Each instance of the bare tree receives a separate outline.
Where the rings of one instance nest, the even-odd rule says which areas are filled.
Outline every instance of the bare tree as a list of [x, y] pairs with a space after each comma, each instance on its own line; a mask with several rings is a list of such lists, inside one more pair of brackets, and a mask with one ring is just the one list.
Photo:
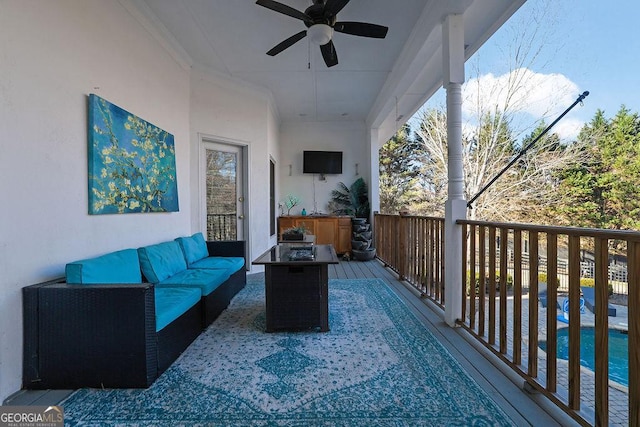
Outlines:
[[[501, 221], [548, 221], [552, 205], [558, 203], [557, 196], [558, 173], [570, 165], [581, 161], [585, 153], [579, 143], [561, 144], [557, 135], [551, 134], [542, 138], [510, 169], [475, 201], [468, 215], [472, 219], [489, 219]], [[469, 200], [509, 163], [518, 152], [506, 122], [494, 117], [487, 116], [476, 133], [467, 134], [463, 139], [463, 164], [465, 175], [465, 199]], [[427, 160], [424, 165], [426, 172], [423, 176], [425, 190], [420, 210], [423, 214], [441, 214], [447, 195], [447, 180], [448, 166], [445, 112], [437, 110], [427, 110], [421, 116], [420, 125], [416, 130], [416, 138], [422, 142], [427, 153]], [[547, 126], [542, 122], [523, 142], [532, 141]]]
[[[464, 126], [463, 139], [463, 164], [465, 175], [465, 196], [468, 200], [480, 191], [518, 152], [525, 143], [517, 141], [528, 132], [529, 141], [543, 129], [544, 118], [558, 110], [558, 106], [574, 100], [579, 88], [561, 75], [545, 75], [532, 71], [541, 60], [541, 54], [552, 34], [547, 29], [553, 13], [552, 1], [537, 5], [527, 16], [522, 16], [508, 28], [505, 47], [500, 50], [509, 71], [497, 77], [489, 73], [482, 73], [480, 56], [471, 62], [474, 76], [463, 87], [463, 108], [467, 121]], [[489, 219], [503, 221], [523, 221], [544, 220], [549, 206], [556, 202], [556, 174], [568, 165], [579, 161], [583, 153], [577, 143], [560, 144], [557, 136], [551, 135], [540, 140], [521, 160], [475, 201], [468, 215], [473, 219]], [[424, 110], [419, 117], [415, 136], [423, 143], [428, 159], [425, 165], [429, 173], [423, 175], [427, 181], [423, 207], [426, 213], [440, 213], [446, 197], [447, 169], [447, 146], [446, 115], [443, 108]], [[541, 90], [543, 85], [552, 90]]]

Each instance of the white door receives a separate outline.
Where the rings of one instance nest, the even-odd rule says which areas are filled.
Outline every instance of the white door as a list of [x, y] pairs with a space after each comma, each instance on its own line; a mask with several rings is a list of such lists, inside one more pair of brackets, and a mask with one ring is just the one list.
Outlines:
[[245, 224], [243, 168], [243, 147], [228, 144], [209, 142], [203, 142], [203, 153], [201, 157], [205, 191], [204, 198], [204, 213], [206, 236], [207, 240], [215, 241], [224, 240], [244, 240], [244, 228]]

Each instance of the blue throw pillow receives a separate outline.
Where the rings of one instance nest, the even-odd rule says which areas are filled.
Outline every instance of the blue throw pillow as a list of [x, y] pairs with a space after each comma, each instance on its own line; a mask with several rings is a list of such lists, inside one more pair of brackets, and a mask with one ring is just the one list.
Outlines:
[[179, 243], [187, 263], [187, 265], [190, 265], [209, 256], [205, 239], [201, 233], [196, 233], [189, 237], [180, 237], [175, 240]]
[[67, 264], [65, 268], [67, 283], [74, 284], [119, 284], [140, 283], [142, 282], [138, 252], [134, 249], [125, 249], [94, 258], [77, 261]]
[[158, 283], [187, 268], [186, 262], [179, 244], [174, 241], [138, 248], [138, 252], [142, 272], [148, 281], [152, 283]]

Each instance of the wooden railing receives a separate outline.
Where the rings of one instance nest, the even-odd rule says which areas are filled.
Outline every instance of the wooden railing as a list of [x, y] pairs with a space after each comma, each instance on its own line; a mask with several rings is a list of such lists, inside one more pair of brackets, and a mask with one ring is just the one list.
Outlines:
[[423, 297], [428, 297], [443, 307], [444, 302], [444, 222], [443, 218], [409, 216], [385, 215], [375, 214], [374, 231], [377, 257], [386, 265], [398, 273], [401, 279], [406, 281], [420, 291]]
[[[628, 400], [628, 424], [633, 425], [640, 423], [640, 354], [637, 350], [640, 343], [640, 233], [633, 232], [467, 221], [457, 221], [463, 228], [463, 277], [467, 278], [463, 294], [463, 326], [524, 378], [531, 386], [544, 394], [578, 421], [584, 424], [589, 420], [599, 426], [609, 424], [609, 401]], [[626, 261], [628, 273], [628, 312], [629, 376], [628, 393], [620, 392], [624, 387], [609, 387], [609, 319], [608, 315], [609, 293], [609, 247], [617, 247]], [[581, 256], [587, 249], [595, 254], [593, 285], [595, 297], [595, 387], [583, 387], [584, 383], [592, 380], [588, 373], [584, 373], [580, 365], [581, 313]], [[569, 353], [567, 363], [556, 358], [557, 348], [559, 286], [563, 280], [567, 283]], [[560, 252], [565, 252], [568, 260], [568, 272], [559, 275], [558, 262]], [[594, 413], [582, 409], [581, 401], [593, 401]], [[522, 263], [525, 238], [529, 249], [528, 264]], [[509, 268], [506, 248], [513, 252], [513, 267]], [[546, 352], [539, 351], [539, 340], [546, 340]], [[509, 292], [507, 284], [511, 276], [513, 281], [513, 290]], [[546, 299], [546, 310], [540, 307], [541, 297]], [[546, 295], [541, 295], [541, 284], [545, 285]], [[539, 264], [544, 252], [545, 266]], [[512, 318], [512, 326], [508, 332], [509, 319]], [[593, 391], [591, 397], [587, 390]]]
[[[542, 393], [579, 423], [585, 425], [608, 426], [609, 422], [640, 427], [640, 233], [632, 232], [460, 220], [456, 222], [463, 227], [462, 252], [462, 299], [463, 315], [459, 323], [486, 347], [515, 371], [534, 389]], [[424, 295], [444, 307], [444, 219], [435, 218], [383, 215], [375, 215], [374, 229], [378, 258]], [[626, 266], [624, 289], [628, 302], [628, 387], [609, 380], [609, 327], [608, 306], [612, 277], [608, 268], [613, 252]], [[580, 366], [581, 314], [581, 286], [592, 286], [597, 303], [594, 308], [593, 325], [595, 332], [595, 368], [592, 372]], [[557, 359], [558, 325], [566, 325], [558, 320], [559, 303], [566, 300], [568, 307], [569, 360]], [[594, 255], [588, 261], [593, 266], [591, 273], [583, 271], [586, 253]], [[538, 348], [542, 340], [546, 343], [546, 352]]]
[[237, 236], [237, 221], [235, 213], [229, 213], [225, 214], [207, 214], [207, 240], [213, 241], [236, 240]]

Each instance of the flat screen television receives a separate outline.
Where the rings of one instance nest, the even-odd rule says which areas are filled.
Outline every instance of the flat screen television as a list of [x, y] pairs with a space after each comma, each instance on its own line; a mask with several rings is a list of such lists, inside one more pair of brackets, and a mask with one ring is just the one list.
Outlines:
[[342, 174], [342, 152], [328, 151], [303, 151], [303, 173], [328, 174]]

